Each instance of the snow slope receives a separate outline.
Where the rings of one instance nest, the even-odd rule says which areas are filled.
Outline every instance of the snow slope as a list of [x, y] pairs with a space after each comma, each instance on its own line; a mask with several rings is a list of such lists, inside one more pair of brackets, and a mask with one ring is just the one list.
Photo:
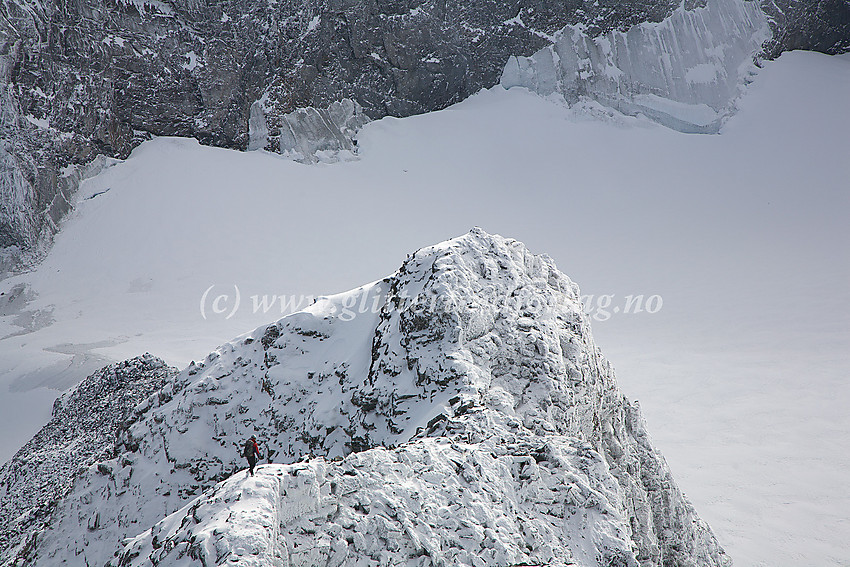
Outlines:
[[[662, 295], [664, 308], [656, 314], [615, 314], [594, 323], [597, 339], [617, 368], [624, 392], [641, 400], [655, 438], [682, 485], [738, 565], [842, 565], [850, 537], [843, 477], [850, 453], [847, 373], [850, 336], [847, 200], [848, 59], [790, 52], [763, 68], [719, 136], [688, 136], [586, 107], [569, 110], [520, 91], [492, 89], [441, 113], [401, 120], [386, 119], [367, 126], [360, 135], [361, 160], [328, 167], [305, 167], [259, 153], [241, 154], [206, 148], [184, 140], [158, 139], [86, 184], [47, 261], [34, 272], [1, 283], [0, 360], [2, 459], [8, 457], [48, 419], [56, 388], [68, 387], [103, 363], [150, 351], [181, 367], [239, 333], [279, 317], [280, 310], [252, 314], [251, 295], [314, 295], [349, 289], [393, 269], [406, 252], [479, 224], [549, 252], [590, 295], [615, 294], [611, 307], [622, 307], [626, 294]], [[200, 314], [200, 297], [214, 283], [209, 299], [241, 289], [242, 305], [233, 317]], [[29, 303], [8, 299], [19, 284], [28, 285]]]

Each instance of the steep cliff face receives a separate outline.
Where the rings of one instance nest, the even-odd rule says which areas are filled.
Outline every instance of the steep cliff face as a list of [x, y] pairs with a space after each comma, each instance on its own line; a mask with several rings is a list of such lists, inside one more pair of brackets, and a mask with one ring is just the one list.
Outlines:
[[[118, 430], [112, 454], [80, 470], [41, 536], [20, 529], [3, 537], [16, 539], [0, 564], [51, 566], [70, 558], [89, 565], [120, 564], [173, 564], [187, 557], [206, 565], [237, 561], [237, 552], [271, 558], [250, 564], [273, 566], [275, 554], [288, 553], [290, 564], [306, 564], [335, 550], [334, 565], [357, 565], [376, 560], [397, 564], [413, 557], [417, 565], [477, 564], [483, 555], [491, 565], [556, 563], [586, 565], [726, 565], [730, 563], [710, 531], [678, 489], [662, 457], [650, 443], [638, 408], [618, 391], [611, 367], [594, 344], [576, 287], [547, 257], [532, 255], [521, 243], [475, 230], [464, 236], [414, 253], [394, 275], [346, 294], [319, 299], [312, 307], [226, 345], [172, 379], [138, 406]], [[257, 509], [278, 513], [250, 524], [234, 507], [242, 484], [230, 478], [241, 467], [240, 444], [252, 433], [259, 437], [268, 462], [291, 463], [309, 457], [307, 464], [269, 467], [257, 488]], [[13, 515], [25, 513], [31, 503], [24, 499]], [[140, 533], [123, 551], [116, 544]]]
[[774, 33], [772, 39], [765, 47], [767, 57], [778, 57], [783, 51], [798, 50], [806, 50], [817, 51], [828, 54], [840, 54], [850, 50], [850, 2], [846, 0], [816, 0], [803, 2], [790, 0], [762, 0], [761, 5], [766, 14], [770, 17]]

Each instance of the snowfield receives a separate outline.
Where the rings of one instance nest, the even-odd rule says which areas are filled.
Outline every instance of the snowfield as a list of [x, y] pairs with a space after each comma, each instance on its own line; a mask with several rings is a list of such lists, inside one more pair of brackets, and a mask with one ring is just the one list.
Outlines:
[[[386, 119], [369, 124], [359, 133], [359, 159], [309, 167], [260, 152], [241, 153], [200, 146], [192, 140], [158, 139], [139, 147], [131, 157], [86, 182], [48, 257], [31, 272], [0, 282], [0, 461], [10, 458], [48, 419], [54, 397], [102, 365], [149, 351], [182, 368], [230, 339], [311, 302], [310, 297], [347, 290], [391, 272], [408, 253], [476, 226], [524, 241], [532, 250], [549, 253], [586, 294], [597, 342], [614, 365], [623, 393], [640, 401], [656, 446], [663, 452], [677, 481], [738, 566], [846, 566], [850, 500], [845, 477], [850, 467], [850, 381], [850, 234], [847, 154], [850, 149], [850, 57], [793, 52], [764, 65], [718, 136], [685, 135], [587, 103], [571, 108], [520, 89], [493, 88], [445, 111], [401, 120]], [[623, 313], [629, 295], [660, 296], [664, 305], [655, 313]]]

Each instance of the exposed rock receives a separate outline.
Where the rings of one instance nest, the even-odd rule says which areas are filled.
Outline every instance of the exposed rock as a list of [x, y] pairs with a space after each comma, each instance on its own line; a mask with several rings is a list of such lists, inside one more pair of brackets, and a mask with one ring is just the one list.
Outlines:
[[783, 52], [797, 49], [817, 51], [829, 54], [838, 54], [850, 51], [850, 0], [813, 0], [805, 1], [783, 0], [761, 0], [762, 8], [771, 19], [771, 25], [774, 31], [773, 38], [765, 47], [766, 55], [771, 58], [775, 58]]

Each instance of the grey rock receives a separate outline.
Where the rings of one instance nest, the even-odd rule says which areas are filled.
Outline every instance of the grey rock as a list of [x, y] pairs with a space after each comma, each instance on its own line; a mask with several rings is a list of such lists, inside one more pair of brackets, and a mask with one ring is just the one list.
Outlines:
[[762, 8], [771, 19], [771, 26], [773, 30], [773, 38], [765, 47], [766, 55], [771, 58], [779, 56], [782, 52], [799, 49], [816, 51], [828, 54], [838, 54], [850, 51], [850, 0], [815, 0], [811, 1], [775, 0], [761, 0]]

